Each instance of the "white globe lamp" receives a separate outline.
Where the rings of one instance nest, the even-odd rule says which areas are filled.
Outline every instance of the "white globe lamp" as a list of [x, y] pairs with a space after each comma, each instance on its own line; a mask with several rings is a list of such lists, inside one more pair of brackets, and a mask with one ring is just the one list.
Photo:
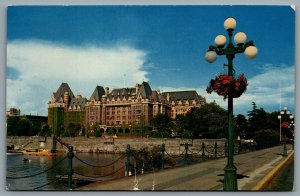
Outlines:
[[207, 62], [212, 63], [216, 60], [217, 56], [216, 52], [214, 51], [207, 51], [205, 55], [205, 58]]
[[258, 50], [255, 46], [250, 46], [246, 48], [244, 52], [244, 53], [247, 57], [251, 59], [251, 58], [255, 58], [257, 56]]
[[234, 37], [234, 42], [235, 40], [236, 44], [240, 45], [245, 43], [247, 39], [247, 37], [245, 33], [243, 32], [238, 32]]
[[227, 18], [224, 22], [224, 28], [227, 30], [234, 30], [236, 26], [236, 20], [234, 18], [231, 17]]
[[223, 35], [218, 35], [215, 39], [215, 43], [218, 47], [222, 47], [226, 44], [226, 40], [227, 41], [225, 36]]

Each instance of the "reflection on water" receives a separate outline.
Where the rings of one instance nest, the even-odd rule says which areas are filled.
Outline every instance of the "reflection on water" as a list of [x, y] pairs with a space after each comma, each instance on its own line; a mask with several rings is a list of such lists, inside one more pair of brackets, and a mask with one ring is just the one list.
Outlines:
[[[66, 182], [60, 181], [52, 182], [57, 180], [57, 176], [66, 175], [67, 173], [67, 165], [68, 159], [63, 160], [60, 164], [56, 164], [66, 157], [66, 153], [65, 155], [55, 157], [37, 156], [27, 156], [23, 155], [15, 156], [7, 156], [7, 166], [6, 177], [13, 177], [18, 179], [14, 179], [6, 178], [6, 188], [9, 190], [31, 190], [39, 188], [35, 190], [64, 190], [68, 189]], [[75, 158], [73, 158], [73, 168], [74, 172], [87, 176], [96, 177], [100, 180], [99, 176], [104, 176], [108, 174], [112, 173], [117, 170], [124, 166], [124, 159], [121, 159], [114, 164], [106, 167], [95, 167], [89, 166], [81, 162]], [[76, 156], [85, 162], [91, 164], [89, 165], [98, 166], [107, 165], [122, 156], [118, 154], [109, 154], [87, 153], [77, 153]], [[115, 178], [122, 177], [124, 176], [124, 169], [122, 169], [111, 176]], [[24, 177], [25, 176], [33, 176], [27, 178], [17, 178], [19, 177]], [[53, 166], [57, 165], [57, 167]]]

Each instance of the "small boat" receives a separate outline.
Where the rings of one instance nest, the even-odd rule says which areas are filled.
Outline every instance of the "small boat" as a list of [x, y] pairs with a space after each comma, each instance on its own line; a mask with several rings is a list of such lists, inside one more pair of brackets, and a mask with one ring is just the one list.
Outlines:
[[22, 154], [26, 155], [39, 156], [56, 156], [57, 154], [58, 153], [54, 153], [50, 151], [46, 150], [41, 150], [43, 151], [26, 151]]
[[27, 158], [23, 158], [24, 163], [25, 162], [29, 162], [30, 164], [31, 160]]

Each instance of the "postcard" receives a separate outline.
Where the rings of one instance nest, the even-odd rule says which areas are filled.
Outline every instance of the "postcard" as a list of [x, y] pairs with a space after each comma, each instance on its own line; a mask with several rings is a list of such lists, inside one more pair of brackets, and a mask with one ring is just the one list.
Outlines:
[[295, 6], [243, 5], [151, 5], [21, 6], [17, 5], [7, 7], [6, 124], [6, 189], [10, 191], [30, 190], [109, 191], [293, 191], [294, 183], [295, 71]]

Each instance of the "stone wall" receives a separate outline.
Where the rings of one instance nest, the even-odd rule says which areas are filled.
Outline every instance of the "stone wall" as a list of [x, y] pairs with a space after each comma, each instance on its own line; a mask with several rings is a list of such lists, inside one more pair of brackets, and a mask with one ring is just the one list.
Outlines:
[[[165, 146], [166, 152], [170, 154], [180, 154], [184, 151], [185, 147], [185, 143], [189, 143], [189, 150], [195, 152], [199, 152], [203, 142], [207, 146], [213, 146], [217, 142], [218, 146], [224, 146], [226, 140], [224, 139], [217, 140], [199, 139], [190, 140], [176, 139], [147, 138], [98, 138], [76, 137], [74, 138], [68, 137], [59, 138], [64, 142], [73, 146], [75, 152], [93, 152], [116, 153], [120, 153], [125, 152], [127, 144], [130, 144], [131, 148], [138, 149], [145, 147], [151, 148], [155, 146], [161, 146], [164, 142]], [[39, 137], [7, 137], [6, 142], [8, 146], [14, 145], [15, 149], [27, 150], [46, 149], [51, 149], [53, 141], [51, 136], [47, 138]], [[62, 151], [67, 151], [67, 148], [57, 142], [57, 150]]]

